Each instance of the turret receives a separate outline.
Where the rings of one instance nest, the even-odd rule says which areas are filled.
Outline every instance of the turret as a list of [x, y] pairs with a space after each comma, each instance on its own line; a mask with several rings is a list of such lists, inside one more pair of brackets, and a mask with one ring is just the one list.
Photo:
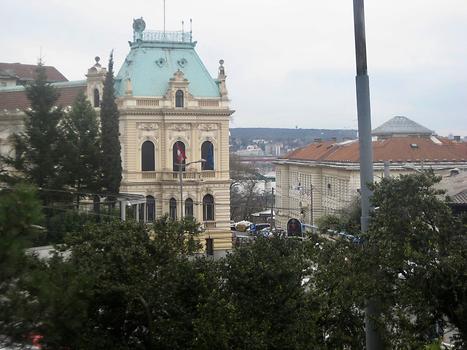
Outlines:
[[87, 96], [94, 108], [99, 108], [103, 91], [104, 82], [107, 71], [106, 68], [102, 67], [100, 63], [100, 57], [96, 56], [95, 59], [95, 63], [92, 67], [88, 69], [88, 73], [86, 74], [87, 80]]

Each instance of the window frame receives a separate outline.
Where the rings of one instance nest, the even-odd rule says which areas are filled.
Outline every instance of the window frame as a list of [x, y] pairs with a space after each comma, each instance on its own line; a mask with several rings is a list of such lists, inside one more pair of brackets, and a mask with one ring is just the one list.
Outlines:
[[171, 197], [169, 201], [169, 216], [173, 221], [177, 220], [177, 200], [173, 197]]
[[[215, 205], [214, 196], [210, 194], [206, 194], [203, 198], [203, 221], [215, 221]], [[209, 203], [208, 199], [210, 199]]]
[[[201, 170], [206, 171], [211, 171], [215, 170], [215, 158], [214, 145], [211, 141], [207, 140], [202, 143], [201, 148], [201, 158], [207, 161], [201, 163]], [[212, 153], [211, 157], [208, 157], [209, 153], [210, 149]], [[208, 158], [212, 158], [210, 162]], [[211, 147], [209, 148], [204, 148], [206, 147]]]
[[179, 89], [178, 89], [175, 94], [175, 107], [178, 108], [184, 108], [184, 100], [185, 98], [183, 90]]
[[[184, 211], [185, 217], [194, 217], [194, 204], [193, 199], [189, 197], [185, 201], [185, 206]], [[190, 209], [191, 213], [189, 211]]]
[[[141, 148], [141, 170], [142, 172], [151, 171], [155, 171], [156, 166], [155, 155], [155, 144], [151, 140], [147, 140], [142, 143]], [[149, 145], [149, 143], [152, 147], [151, 152], [152, 150], [152, 154], [148, 155], [146, 161], [148, 161], [151, 163], [147, 164], [146, 164], [145, 159], [145, 145]], [[145, 165], [152, 165], [152, 166], [145, 167]]]

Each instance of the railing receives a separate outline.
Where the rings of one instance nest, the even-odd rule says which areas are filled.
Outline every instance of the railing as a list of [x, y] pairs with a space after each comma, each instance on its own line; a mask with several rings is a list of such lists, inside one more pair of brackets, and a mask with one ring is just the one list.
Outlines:
[[209, 229], [216, 228], [216, 221], [204, 221], [204, 225], [206, 229]]
[[[124, 177], [126, 181], [148, 181], [152, 182], [157, 181], [171, 181], [169, 180], [178, 181], [179, 179], [179, 172], [177, 171], [171, 172], [173, 171], [128, 171], [124, 173]], [[191, 181], [197, 181], [208, 179], [214, 179], [222, 177], [222, 172], [218, 171], [208, 171], [186, 171], [182, 172], [182, 176], [184, 180]]]
[[151, 99], [137, 99], [136, 102], [137, 107], [147, 108], [148, 107], [158, 107], [159, 105], [159, 100]]
[[215, 100], [199, 100], [199, 102], [198, 102], [200, 107], [218, 107], [219, 105], [219, 101]]
[[141, 33], [135, 33], [135, 40], [149, 41], [158, 42], [171, 42], [192, 43], [192, 32], [176, 31], [145, 31]]
[[216, 176], [216, 172], [212, 170], [206, 170], [201, 172], [201, 176], [204, 178], [215, 178]]

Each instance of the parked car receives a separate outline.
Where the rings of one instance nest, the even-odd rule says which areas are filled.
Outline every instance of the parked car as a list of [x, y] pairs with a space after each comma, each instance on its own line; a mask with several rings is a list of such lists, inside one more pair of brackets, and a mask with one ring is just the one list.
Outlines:
[[261, 231], [265, 229], [271, 230], [271, 225], [268, 223], [259, 223], [257, 224], [251, 224], [249, 229], [251, 233], [256, 234], [257, 234]]

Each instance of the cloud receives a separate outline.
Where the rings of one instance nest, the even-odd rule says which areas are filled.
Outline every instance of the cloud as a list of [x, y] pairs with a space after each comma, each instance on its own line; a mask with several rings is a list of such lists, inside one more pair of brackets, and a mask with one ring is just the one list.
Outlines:
[[[224, 58], [228, 77], [228, 85], [235, 113], [234, 122], [235, 126], [295, 126], [329, 128], [356, 127], [356, 115], [354, 83], [355, 69], [352, 0], [323, 1], [309, 0], [235, 0], [167, 0], [167, 29], [179, 30], [183, 19], [187, 28], [192, 17], [194, 37], [198, 42], [197, 50], [210, 72], [216, 74], [219, 59]], [[397, 114], [403, 114], [433, 129], [467, 130], [465, 85], [467, 87], [467, 47], [464, 43], [467, 32], [467, 2], [463, 0], [366, 0], [367, 40], [374, 126]], [[88, 67], [92, 66], [94, 56], [99, 55], [106, 61], [110, 50], [115, 49], [116, 69], [120, 65], [128, 51], [127, 41], [132, 37], [132, 19], [143, 15], [149, 29], [163, 29], [162, 1], [134, 0], [130, 2], [114, 1], [4, 0], [1, 6], [7, 32], [0, 37], [1, 61], [35, 63], [41, 47], [46, 63], [55, 66], [71, 79], [83, 79]]]

